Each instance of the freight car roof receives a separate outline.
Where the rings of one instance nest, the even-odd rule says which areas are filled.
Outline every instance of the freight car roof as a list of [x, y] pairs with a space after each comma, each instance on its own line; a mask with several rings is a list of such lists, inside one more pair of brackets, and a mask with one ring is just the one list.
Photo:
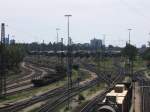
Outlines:
[[121, 87], [125, 88], [125, 85], [121, 84], [118, 84], [114, 87]]
[[[122, 104], [124, 100], [125, 96], [126, 96], [128, 91], [126, 90], [125, 89], [125, 85], [121, 84], [116, 85], [115, 87], [111, 92], [107, 93], [106, 97], [109, 96], [116, 96], [116, 100], [117, 104]], [[120, 89], [121, 87], [123, 91], [121, 92], [116, 92], [115, 89], [119, 87]]]

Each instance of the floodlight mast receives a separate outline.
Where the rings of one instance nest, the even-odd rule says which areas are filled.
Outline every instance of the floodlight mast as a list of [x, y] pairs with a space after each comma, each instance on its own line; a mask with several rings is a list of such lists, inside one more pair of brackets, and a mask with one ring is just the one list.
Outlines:
[[69, 15], [65, 15], [63, 16], [67, 17], [68, 21], [68, 25], [67, 23], [68, 29], [68, 45], [72, 44], [70, 42], [70, 29], [69, 18], [73, 16], [71, 15], [67, 14]]
[[128, 29], [129, 33], [129, 45], [131, 42], [131, 33], [132, 29]]
[[56, 28], [57, 37], [56, 35], [57, 39], [57, 45], [59, 41], [59, 34], [58, 33], [60, 32], [57, 32], [61, 29], [60, 28]]
[[72, 86], [72, 47], [71, 49], [72, 46], [71, 45], [72, 41], [71, 43], [70, 31], [69, 18], [73, 15], [67, 14], [69, 15], [65, 15], [63, 16], [67, 17], [67, 24], [68, 38], [67, 53], [67, 70], [68, 84], [68, 109], [70, 109], [70, 101], [69, 97], [71, 92]]
[[[133, 60], [130, 60], [129, 58], [130, 67], [131, 73], [130, 71], [132, 80], [133, 92], [133, 100], [132, 98], [133, 102], [133, 112], [135, 112], [135, 80], [133, 74], [134, 73], [133, 68], [133, 62], [134, 64]], [[128, 29], [129, 33], [129, 45], [131, 45], [131, 33], [132, 29], [130, 29], [132, 28]]]
[[[60, 28], [56, 28], [56, 44], [55, 49], [56, 55], [59, 50], [59, 32]], [[58, 66], [59, 64], [59, 55], [56, 61], [58, 62], [56, 62]]]

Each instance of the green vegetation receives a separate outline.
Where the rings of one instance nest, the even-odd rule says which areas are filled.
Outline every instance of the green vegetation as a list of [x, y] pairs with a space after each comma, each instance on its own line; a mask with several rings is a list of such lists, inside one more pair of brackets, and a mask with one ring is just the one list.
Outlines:
[[137, 58], [134, 62], [134, 71], [137, 71], [138, 70], [146, 67], [144, 61], [141, 57], [137, 57]]
[[0, 99], [1, 104], [4, 104], [8, 102], [14, 102], [25, 99], [32, 98], [32, 97], [43, 93], [56, 88], [62, 86], [66, 83], [66, 82], [65, 78], [64, 80], [51, 84], [43, 87], [35, 88], [31, 90], [27, 91], [19, 92], [14, 95], [8, 96], [4, 99]]
[[143, 60], [146, 61], [146, 64], [149, 69], [150, 65], [150, 48], [148, 48], [142, 55]]
[[18, 67], [20, 62], [24, 60], [23, 59], [26, 53], [25, 54], [25, 50], [23, 46], [19, 44], [11, 44], [13, 45], [9, 45], [3, 46], [5, 45], [0, 45], [0, 52], [3, 63], [5, 63], [5, 69], [12, 69], [16, 67]]
[[40, 109], [39, 108], [35, 108], [29, 111], [30, 112], [36, 112]]
[[67, 102], [66, 102], [59, 106], [58, 107], [54, 112], [77, 112], [85, 105], [94, 97], [102, 92], [104, 88], [105, 84], [104, 83], [101, 83], [97, 84], [97, 85], [90, 88], [84, 91], [79, 93], [79, 94], [72, 98], [72, 102], [70, 104], [70, 109], [68, 109]]
[[150, 48], [149, 48], [142, 54], [142, 58], [145, 60], [148, 60], [149, 62], [150, 58]]
[[[57, 63], [57, 57], [54, 57], [42, 56], [37, 55], [37, 56], [24, 57], [26, 58], [24, 60], [34, 64], [37, 66], [40, 66], [50, 68], [55, 68], [55, 66]], [[64, 65], [65, 65], [65, 64], [64, 63]]]
[[133, 74], [134, 70], [134, 63], [137, 58], [138, 53], [138, 49], [134, 46], [130, 44], [126, 44], [125, 48], [123, 48], [121, 54], [122, 52], [122, 54], [126, 59], [125, 67], [127, 70], [126, 74], [127, 73], [129, 75]]
[[[27, 99], [40, 94], [44, 92], [46, 92], [50, 90], [51, 89], [52, 89], [62, 86], [66, 83], [67, 83], [67, 77], [66, 77], [60, 81], [57, 82], [43, 87], [38, 88], [34, 88], [34, 89], [28, 91], [18, 92], [17, 94], [10, 96], [8, 96], [4, 99], [0, 99], [1, 104], [5, 104], [11, 102], [15, 102], [20, 100]], [[81, 79], [84, 80], [85, 80], [85, 79], [90, 77], [90, 74], [85, 71], [80, 70], [82, 71]], [[72, 71], [73, 73], [72, 79], [75, 80], [78, 78], [78, 71], [74, 70]]]
[[150, 70], [148, 69], [144, 72], [147, 78], [150, 78]]
[[80, 101], [86, 100], [85, 99], [85, 97], [81, 94], [79, 94], [78, 99]]
[[67, 105], [64, 109], [64, 112], [68, 112], [69, 110], [68, 106]]
[[125, 48], [122, 50], [122, 55], [126, 57], [128, 57], [128, 59], [132, 61], [135, 60], [138, 53], [138, 51], [136, 47], [130, 44], [126, 44]]
[[97, 61], [95, 61], [96, 65], [97, 65], [97, 69], [99, 69], [103, 71], [103, 70], [107, 71], [105, 70], [110, 70], [108, 71], [113, 70], [113, 66], [114, 68], [113, 63], [113, 62], [111, 58], [105, 58], [105, 59]]
[[105, 84], [104, 83], [101, 83], [97, 84], [97, 85], [90, 88], [80, 93], [79, 95], [83, 95], [81, 96], [85, 99], [84, 100], [80, 100], [78, 101], [78, 105], [72, 109], [72, 112], [77, 112], [84, 106], [94, 97], [101, 93], [104, 88]]

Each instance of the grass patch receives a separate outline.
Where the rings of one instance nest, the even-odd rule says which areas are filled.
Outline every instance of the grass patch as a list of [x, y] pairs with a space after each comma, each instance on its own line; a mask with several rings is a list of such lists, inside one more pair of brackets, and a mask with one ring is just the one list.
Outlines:
[[35, 108], [27, 112], [37, 112], [38, 111], [40, 107], [39, 108]]
[[0, 99], [1, 104], [2, 103], [13, 102], [23, 99], [32, 98], [32, 97], [37, 95], [48, 91], [56, 88], [62, 86], [66, 83], [66, 80], [61, 80], [63, 81], [59, 81], [55, 83], [45, 86], [41, 87], [36, 88], [38, 87], [36, 87], [31, 90], [27, 91], [23, 91], [15, 94], [15, 95], [8, 96], [4, 99]]
[[[16, 102], [17, 101], [26, 99], [31, 98], [38, 95], [48, 91], [51, 89], [51, 90], [59, 87], [62, 86], [67, 83], [67, 77], [66, 77], [60, 81], [50, 84], [46, 86], [40, 87], [36, 87], [31, 90], [27, 91], [20, 92], [14, 95], [8, 96], [6, 98], [0, 99], [0, 103], [3, 104], [12, 102]], [[74, 70], [72, 71], [73, 73], [72, 79], [75, 80], [78, 78], [78, 71]], [[83, 72], [84, 76], [83, 74], [81, 78], [84, 79], [87, 77], [87, 74]]]

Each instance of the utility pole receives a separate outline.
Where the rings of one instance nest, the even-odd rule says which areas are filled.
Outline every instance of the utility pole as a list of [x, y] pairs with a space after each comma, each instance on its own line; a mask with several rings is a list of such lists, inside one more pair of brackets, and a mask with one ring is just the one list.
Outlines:
[[70, 29], [69, 22], [69, 18], [73, 15], [65, 15], [66, 18], [67, 16], [67, 20], [68, 34], [68, 39], [67, 52], [67, 70], [68, 84], [68, 109], [70, 109], [70, 101], [69, 97], [71, 92], [72, 86], [72, 55], [71, 42], [70, 34], [70, 30], [69, 27]]
[[3, 22], [1, 25], [1, 49], [0, 62], [1, 60], [0, 65], [0, 97], [4, 97], [6, 93], [6, 80], [5, 67], [6, 67], [5, 64], [6, 64], [5, 61], [6, 63], [4, 55], [5, 45], [5, 25]]

